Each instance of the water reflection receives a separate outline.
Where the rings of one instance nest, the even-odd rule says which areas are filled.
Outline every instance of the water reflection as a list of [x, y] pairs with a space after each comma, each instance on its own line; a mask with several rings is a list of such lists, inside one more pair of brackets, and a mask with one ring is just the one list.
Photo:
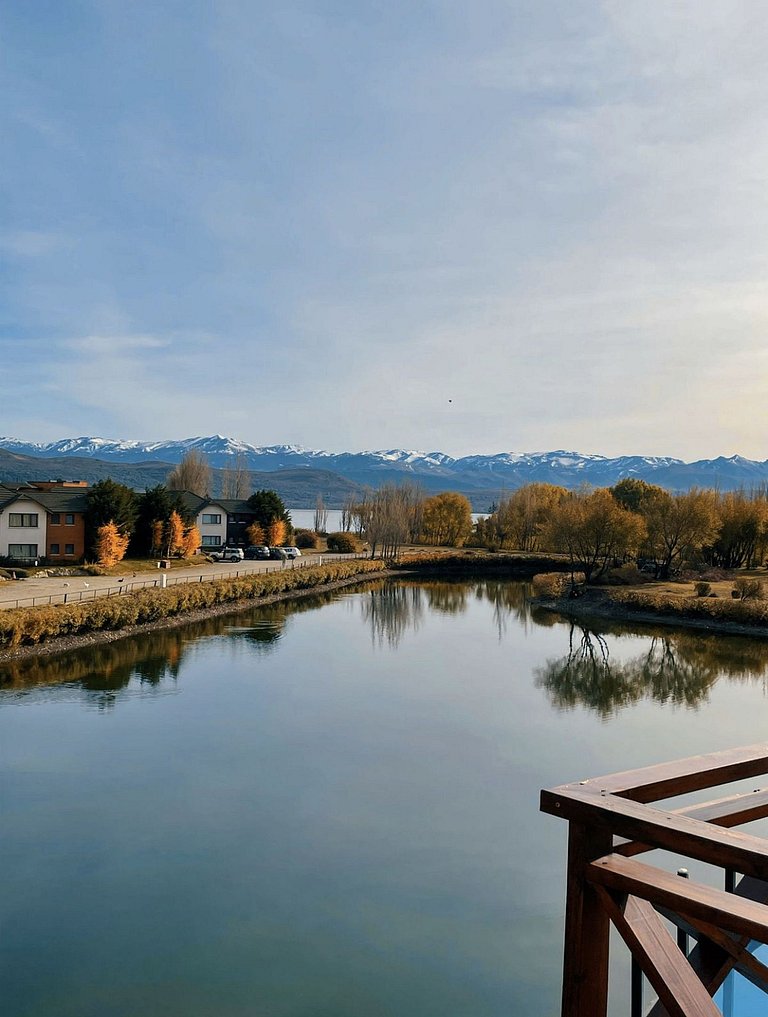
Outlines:
[[706, 700], [713, 684], [723, 675], [735, 680], [763, 680], [768, 666], [768, 642], [688, 632], [653, 634], [644, 652], [628, 659], [612, 661], [607, 635], [571, 622], [569, 630], [568, 651], [564, 656], [548, 660], [545, 665], [533, 671], [536, 684], [548, 692], [553, 705], [561, 709], [585, 706], [606, 717], [643, 699], [694, 707]]
[[449, 615], [465, 614], [473, 600], [488, 603], [492, 606], [492, 620], [500, 641], [504, 635], [510, 621], [514, 620], [527, 629], [531, 621], [530, 598], [532, 589], [528, 583], [496, 580], [468, 581], [463, 579], [432, 581], [406, 579], [396, 582], [379, 581], [368, 585], [360, 606], [363, 619], [370, 628], [373, 645], [396, 649], [407, 632], [419, 629], [427, 612]]

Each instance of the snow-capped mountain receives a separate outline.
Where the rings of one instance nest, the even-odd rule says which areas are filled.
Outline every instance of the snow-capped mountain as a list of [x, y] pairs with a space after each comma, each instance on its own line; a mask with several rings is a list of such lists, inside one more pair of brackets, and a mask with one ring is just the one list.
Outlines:
[[768, 462], [752, 461], [736, 455], [689, 463], [670, 457], [646, 456], [607, 457], [564, 450], [536, 453], [504, 452], [455, 458], [438, 451], [427, 452], [397, 449], [334, 453], [295, 445], [276, 445], [261, 447], [220, 435], [148, 442], [90, 437], [69, 438], [41, 445], [12, 438], [0, 438], [0, 448], [17, 455], [60, 461], [73, 458], [134, 466], [176, 464], [192, 449], [205, 454], [213, 468], [226, 468], [239, 458], [251, 470], [266, 473], [289, 470], [330, 472], [357, 485], [373, 485], [408, 478], [418, 481], [428, 490], [459, 490], [471, 494], [502, 492], [537, 480], [572, 487], [585, 483], [605, 487], [625, 477], [636, 477], [675, 490], [698, 485], [728, 489], [768, 482]]

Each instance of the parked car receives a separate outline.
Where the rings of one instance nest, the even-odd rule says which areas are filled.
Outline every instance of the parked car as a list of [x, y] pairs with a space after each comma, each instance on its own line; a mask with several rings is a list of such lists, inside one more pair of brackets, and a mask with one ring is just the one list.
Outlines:
[[271, 547], [269, 556], [271, 559], [282, 560], [286, 560], [287, 556], [284, 548], [280, 547]]
[[301, 551], [298, 547], [294, 546], [285, 546], [280, 549], [285, 553], [286, 558], [291, 559], [297, 558], [301, 556]]
[[242, 548], [226, 546], [210, 552], [210, 557], [215, 561], [219, 561], [238, 562], [244, 560], [244, 553]]
[[245, 559], [250, 560], [264, 560], [270, 558], [270, 548], [265, 545], [254, 545], [246, 548], [244, 552]]

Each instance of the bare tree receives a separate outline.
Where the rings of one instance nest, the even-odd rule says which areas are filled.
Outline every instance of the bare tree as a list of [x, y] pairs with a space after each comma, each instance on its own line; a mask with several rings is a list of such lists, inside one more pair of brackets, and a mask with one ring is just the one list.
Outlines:
[[415, 502], [411, 486], [401, 486], [388, 484], [369, 494], [359, 506], [362, 528], [371, 549], [371, 557], [376, 556], [377, 548], [383, 558], [396, 557], [401, 547], [409, 538], [414, 522], [414, 513], [421, 505]]
[[234, 499], [247, 500], [251, 493], [251, 486], [250, 475], [245, 458], [242, 453], [237, 453], [234, 457], [230, 457], [230, 463], [222, 470], [221, 479], [221, 497], [227, 499]]
[[328, 511], [325, 506], [322, 494], [317, 495], [314, 517], [314, 529], [316, 533], [327, 533], [328, 515]]
[[193, 448], [184, 457], [179, 465], [174, 468], [168, 476], [166, 485], [169, 490], [189, 491], [202, 497], [210, 497], [211, 491], [211, 470], [206, 456]]

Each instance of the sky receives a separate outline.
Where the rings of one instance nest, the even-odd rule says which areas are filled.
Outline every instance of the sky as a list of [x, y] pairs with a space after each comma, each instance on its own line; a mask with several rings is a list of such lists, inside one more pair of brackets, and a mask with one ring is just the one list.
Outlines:
[[258, 445], [290, 443], [336, 451], [402, 447], [461, 454], [568, 449], [586, 453], [670, 455], [689, 460], [735, 454], [768, 459], [763, 423], [768, 402], [768, 8], [763, 0], [291, 0], [6, 0], [0, 9], [0, 434], [37, 442], [80, 435], [153, 441], [219, 433]]

